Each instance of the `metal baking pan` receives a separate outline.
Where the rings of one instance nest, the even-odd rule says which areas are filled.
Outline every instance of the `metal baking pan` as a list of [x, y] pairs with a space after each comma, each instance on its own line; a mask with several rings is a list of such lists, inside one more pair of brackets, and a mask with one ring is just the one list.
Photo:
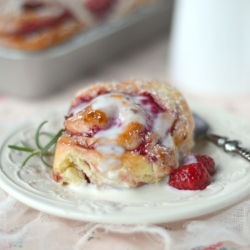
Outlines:
[[125, 50], [129, 50], [130, 47], [140, 43], [149, 37], [156, 36], [167, 31], [170, 21], [172, 5], [172, 0], [166, 0], [159, 3], [146, 6], [123, 18], [92, 29], [74, 37], [68, 41], [62, 44], [42, 52], [25, 52], [4, 48], [0, 48], [0, 92], [21, 97], [30, 98], [41, 97], [83, 76], [86, 71], [98, 66]]

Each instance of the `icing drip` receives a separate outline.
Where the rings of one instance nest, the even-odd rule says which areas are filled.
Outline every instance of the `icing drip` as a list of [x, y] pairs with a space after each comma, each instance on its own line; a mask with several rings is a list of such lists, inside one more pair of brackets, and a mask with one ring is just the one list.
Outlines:
[[63, 3], [63, 5], [67, 6], [74, 15], [78, 21], [83, 23], [84, 25], [88, 27], [95, 23], [95, 19], [92, 13], [84, 7], [83, 0], [57, 0]]
[[[151, 95], [145, 94], [135, 96], [118, 93], [107, 93], [98, 96], [92, 100], [80, 102], [70, 110], [71, 117], [67, 119], [74, 121], [84, 119], [82, 111], [90, 109], [93, 113], [98, 114], [98, 112], [104, 114], [108, 122], [104, 127], [96, 129], [93, 133], [82, 131], [83, 135], [98, 140], [95, 146], [95, 150], [101, 154], [102, 158], [97, 169], [101, 172], [108, 172], [117, 168], [121, 165], [121, 158], [125, 151], [134, 151], [136, 154], [147, 155], [150, 162], [158, 158], [148, 151], [148, 149], [159, 143], [164, 147], [173, 147], [174, 144], [171, 136], [170, 131], [175, 119], [173, 116], [169, 116], [170, 113], [159, 106], [154, 100]], [[91, 124], [90, 132], [99, 124]], [[133, 128], [130, 130], [127, 128]], [[117, 174], [110, 176], [116, 176]], [[87, 124], [84, 128], [86, 129]]]

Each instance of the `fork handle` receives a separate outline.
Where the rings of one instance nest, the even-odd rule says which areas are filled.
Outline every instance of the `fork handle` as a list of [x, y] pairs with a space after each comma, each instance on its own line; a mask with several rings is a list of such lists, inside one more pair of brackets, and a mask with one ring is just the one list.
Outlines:
[[247, 149], [243, 148], [239, 146], [236, 148], [236, 152], [240, 155], [245, 158], [249, 161], [250, 161], [250, 151]]
[[221, 147], [225, 150], [223, 151], [236, 153], [238, 154], [247, 160], [250, 161], [250, 150], [247, 149], [240, 146], [239, 147], [240, 142], [236, 140], [230, 140], [226, 137], [219, 136], [214, 134], [207, 134], [205, 138], [212, 142], [216, 145]]

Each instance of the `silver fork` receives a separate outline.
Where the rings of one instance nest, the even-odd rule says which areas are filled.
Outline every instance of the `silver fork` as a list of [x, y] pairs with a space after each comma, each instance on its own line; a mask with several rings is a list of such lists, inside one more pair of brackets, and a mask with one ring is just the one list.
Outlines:
[[250, 150], [247, 149], [240, 146], [240, 142], [237, 140], [230, 140], [230, 139], [226, 137], [208, 133], [209, 127], [208, 123], [203, 119], [195, 114], [193, 114], [195, 122], [195, 128], [194, 135], [195, 139], [202, 138], [204, 138], [210, 141], [216, 145], [223, 148], [225, 152], [234, 153], [235, 153], [241, 156], [247, 160], [250, 161]]

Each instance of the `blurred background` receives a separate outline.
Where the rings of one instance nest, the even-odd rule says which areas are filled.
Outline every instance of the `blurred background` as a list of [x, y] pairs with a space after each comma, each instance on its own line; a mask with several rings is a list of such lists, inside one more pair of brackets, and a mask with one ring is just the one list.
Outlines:
[[[244, 113], [249, 107], [249, 97], [250, 91], [249, 76], [250, 51], [249, 47], [250, 41], [249, 0], [223, 0], [195, 0], [189, 1], [179, 0], [49, 0], [2, 0], [0, 4], [0, 115], [9, 121], [14, 123], [36, 113], [41, 110], [45, 111], [64, 104], [69, 104], [78, 89], [97, 81], [118, 81], [130, 78], [138, 78], [149, 79], [155, 78], [169, 81], [182, 91], [187, 98], [201, 100], [224, 107], [233, 112]], [[0, 126], [4, 126], [4, 118], [1, 122]], [[241, 102], [237, 102], [240, 96]]]
[[[4, 94], [27, 98], [45, 98], [52, 93], [56, 94], [67, 89], [81, 87], [96, 80], [107, 81], [113, 80], [118, 81], [132, 77], [155, 78], [166, 78], [166, 55], [173, 5], [172, 0], [76, 0], [69, 1], [61, 0], [23, 0], [19, 1], [11, 0], [2, 4], [3, 28], [0, 24], [0, 84], [0, 91]], [[163, 52], [157, 53], [162, 48]], [[80, 82], [78, 87], [75, 82]]]

